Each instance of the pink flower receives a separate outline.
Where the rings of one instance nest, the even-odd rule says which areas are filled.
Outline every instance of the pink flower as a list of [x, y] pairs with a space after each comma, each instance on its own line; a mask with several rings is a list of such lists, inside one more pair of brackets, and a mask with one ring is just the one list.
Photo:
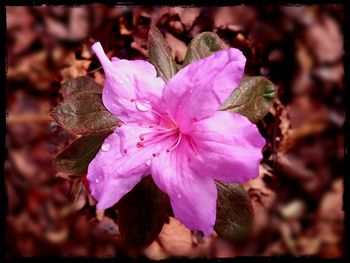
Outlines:
[[226, 182], [243, 183], [258, 176], [258, 164], [261, 157], [261, 149], [265, 143], [256, 126], [246, 118], [238, 114], [218, 110], [220, 105], [238, 85], [243, 75], [246, 58], [240, 51], [233, 48], [217, 52], [210, 56], [192, 63], [179, 71], [169, 82], [165, 83], [162, 78], [158, 77], [154, 66], [145, 61], [139, 60], [131, 61], [115, 58], [110, 61], [104, 52], [100, 43], [95, 43], [92, 47], [103, 66], [106, 78], [102, 99], [104, 104], [109, 111], [120, 119], [124, 123], [106, 138], [99, 152], [89, 165], [87, 177], [89, 181], [92, 195], [98, 200], [97, 209], [105, 209], [114, 205], [144, 177], [151, 174], [157, 186], [169, 196], [175, 217], [192, 230], [202, 230], [206, 236], [211, 233], [215, 224], [216, 212], [217, 191], [214, 179]]

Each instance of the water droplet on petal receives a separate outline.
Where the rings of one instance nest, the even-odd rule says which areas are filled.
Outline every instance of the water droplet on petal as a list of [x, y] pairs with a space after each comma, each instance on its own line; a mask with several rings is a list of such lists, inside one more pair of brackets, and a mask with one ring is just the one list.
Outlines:
[[178, 193], [180, 194], [177, 194], [177, 196], [180, 200], [182, 198], [182, 194]]
[[123, 81], [122, 80], [118, 80], [119, 83], [122, 84], [123, 84]]
[[99, 179], [96, 179], [95, 182], [98, 183], [99, 183]]
[[136, 107], [139, 111], [146, 112], [152, 109], [152, 105], [147, 101], [136, 101]]
[[145, 166], [150, 166], [152, 162], [151, 160], [147, 160], [145, 164], [147, 165]]
[[103, 143], [101, 147], [101, 150], [105, 152], [109, 151], [110, 149], [110, 144], [108, 143]]

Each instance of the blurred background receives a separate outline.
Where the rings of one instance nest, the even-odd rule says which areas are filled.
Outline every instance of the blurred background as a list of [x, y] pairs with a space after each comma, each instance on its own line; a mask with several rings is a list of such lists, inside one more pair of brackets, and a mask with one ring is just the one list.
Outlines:
[[[7, 34], [7, 85], [6, 89], [7, 111], [7, 154], [5, 162], [5, 180], [8, 198], [6, 234], [6, 253], [8, 257], [21, 256], [86, 256], [91, 257], [144, 256], [154, 259], [162, 259], [174, 256], [193, 257], [215, 257], [291, 255], [296, 256], [309, 255], [330, 258], [343, 256], [344, 236], [344, 214], [342, 210], [344, 151], [344, 135], [342, 131], [345, 112], [344, 100], [343, 35], [344, 10], [342, 5], [292, 6], [242, 6], [210, 8], [151, 7], [127, 6], [110, 7], [96, 4], [77, 7], [51, 6], [6, 8]], [[50, 116], [50, 110], [62, 100], [58, 92], [62, 82], [80, 76], [90, 76], [103, 86], [104, 74], [90, 48], [92, 41], [100, 41], [109, 56], [131, 59], [147, 59], [147, 35], [150, 23], [156, 24], [167, 40], [177, 61], [182, 63], [188, 42], [201, 31], [215, 31], [229, 46], [241, 49], [247, 58], [246, 75], [264, 75], [278, 86], [278, 95], [268, 115], [257, 124], [267, 141], [258, 177], [244, 185], [253, 204], [255, 219], [252, 234], [247, 244], [232, 245], [213, 235], [204, 238], [196, 232], [192, 232], [175, 219], [171, 217], [157, 239], [143, 251], [131, 251], [123, 248], [118, 233], [116, 212], [112, 209], [96, 213], [94, 200], [90, 198], [79, 178], [68, 177], [55, 171], [53, 160], [61, 150], [77, 137], [57, 125]]]

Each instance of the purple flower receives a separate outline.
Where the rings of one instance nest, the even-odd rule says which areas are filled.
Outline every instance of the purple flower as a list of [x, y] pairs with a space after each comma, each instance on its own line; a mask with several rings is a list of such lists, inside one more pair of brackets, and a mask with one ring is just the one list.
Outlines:
[[192, 63], [179, 71], [169, 82], [165, 83], [162, 78], [158, 77], [154, 66], [145, 61], [139, 60], [131, 61], [115, 58], [110, 61], [104, 52], [100, 43], [95, 43], [92, 47], [103, 66], [106, 78], [102, 99], [104, 104], [109, 111], [120, 119], [124, 123], [106, 138], [99, 152], [89, 165], [87, 177], [89, 181], [92, 195], [98, 200], [97, 209], [105, 209], [114, 205], [144, 177], [151, 174], [157, 186], [169, 196], [175, 217], [192, 230], [202, 230], [206, 236], [211, 233], [215, 224], [216, 212], [217, 191], [214, 179], [226, 182], [242, 183], [258, 176], [258, 164], [261, 157], [261, 149], [265, 143], [256, 126], [246, 118], [238, 114], [218, 110], [220, 105], [238, 85], [243, 75], [246, 60], [241, 51], [233, 48], [217, 52], [210, 56]]

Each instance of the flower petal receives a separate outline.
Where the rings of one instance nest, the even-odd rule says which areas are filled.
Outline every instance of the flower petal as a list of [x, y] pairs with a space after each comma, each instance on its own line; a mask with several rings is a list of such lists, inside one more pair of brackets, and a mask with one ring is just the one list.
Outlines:
[[219, 51], [210, 56], [192, 63], [179, 71], [166, 85], [163, 91], [163, 97], [170, 112], [178, 123], [182, 131], [185, 132], [189, 130], [192, 122], [199, 121], [212, 115], [219, 109], [219, 105], [223, 103], [234, 89], [238, 86], [243, 75], [246, 59], [239, 49], [230, 48], [230, 49]]
[[109, 208], [119, 201], [121, 197], [131, 190], [143, 177], [150, 174], [150, 168], [152, 161], [153, 153], [158, 151], [162, 147], [166, 147], [163, 143], [155, 144], [147, 144], [143, 147], [137, 147], [137, 143], [140, 134], [150, 132], [151, 128], [126, 124], [121, 127], [117, 128], [115, 132], [106, 138], [100, 150], [89, 165], [87, 178], [90, 184], [91, 194], [98, 200], [97, 209], [104, 209]]
[[262, 155], [261, 150], [265, 144], [265, 140], [260, 134], [255, 124], [251, 123], [247, 118], [235, 113], [221, 111], [219, 111], [211, 117], [196, 123], [191, 134], [196, 150], [198, 153], [190, 164], [195, 171], [203, 176], [211, 177], [222, 181], [236, 183], [243, 183], [250, 179], [255, 178], [258, 174], [258, 168]]
[[214, 181], [208, 177], [204, 177], [200, 174], [198, 174], [191, 169], [188, 164], [188, 151], [192, 151], [185, 139], [178, 147], [169, 153], [163, 152], [153, 160], [151, 171], [153, 179], [160, 189], [169, 195], [173, 211], [176, 218], [189, 228], [193, 230], [201, 230], [207, 236], [211, 234], [216, 220], [216, 210], [217, 190]]
[[115, 132], [106, 138], [100, 150], [95, 157], [89, 164], [87, 178], [89, 182], [92, 196], [98, 201], [97, 208], [100, 209], [106, 209], [112, 206], [120, 200], [120, 198], [132, 189], [142, 178], [143, 174], [141, 173], [128, 176], [121, 176], [117, 171], [120, 163], [124, 158], [120, 151], [120, 141], [119, 137]]
[[102, 99], [104, 104], [109, 111], [124, 122], [133, 123], [155, 123], [160, 121], [159, 116], [154, 113], [154, 111], [160, 111], [164, 108], [161, 104], [161, 97], [163, 88], [165, 83], [162, 79], [158, 77], [154, 66], [146, 61], [140, 60], [129, 61], [129, 60], [114, 58], [110, 61], [104, 52], [101, 45], [98, 41], [92, 47], [99, 59], [102, 65], [106, 75], [106, 81], [104, 86]]

